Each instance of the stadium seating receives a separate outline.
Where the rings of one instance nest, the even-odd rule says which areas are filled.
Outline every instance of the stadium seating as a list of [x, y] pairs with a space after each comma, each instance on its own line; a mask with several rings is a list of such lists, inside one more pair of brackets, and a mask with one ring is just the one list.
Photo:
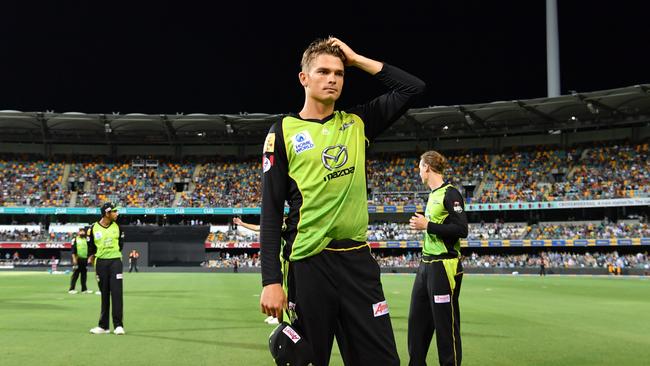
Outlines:
[[[110, 163], [98, 158], [80, 158], [75, 162], [44, 161], [33, 158], [12, 156], [0, 159], [0, 206], [63, 206], [96, 207], [103, 201], [110, 200], [129, 207], [260, 207], [261, 165], [258, 159], [238, 160], [219, 159], [205, 162], [197, 158], [183, 164], [161, 160], [155, 167], [135, 167], [130, 159]], [[457, 151], [447, 152], [449, 167], [444, 177], [460, 190], [468, 203], [491, 203], [582, 200], [640, 197], [650, 197], [650, 164], [648, 143], [632, 144], [620, 144], [585, 146], [566, 149], [550, 146], [514, 149], [496, 154], [489, 154], [479, 151]], [[367, 162], [369, 205], [426, 205], [428, 191], [419, 180], [417, 154], [407, 155], [402, 153], [371, 156]], [[175, 182], [191, 179], [191, 183], [179, 189]], [[77, 195], [71, 196], [72, 188], [67, 182], [77, 182]]]

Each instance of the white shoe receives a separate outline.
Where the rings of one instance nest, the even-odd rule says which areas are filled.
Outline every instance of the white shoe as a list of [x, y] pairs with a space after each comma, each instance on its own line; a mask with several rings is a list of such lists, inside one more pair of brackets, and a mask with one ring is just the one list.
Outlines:
[[87, 290], [82, 293], [88, 294], [92, 294], [95, 292], [91, 290]]
[[119, 326], [118, 327], [114, 329], [114, 334], [119, 335], [124, 335], [125, 333], [125, 331], [123, 327]]
[[79, 292], [76, 290], [69, 290], [68, 293], [71, 294], [76, 294]]
[[100, 291], [96, 291], [95, 294], [97, 295], [101, 295], [101, 292]]
[[99, 327], [92, 328], [90, 331], [90, 333], [95, 334], [106, 334], [110, 333], [110, 331], [106, 329], [104, 329], [98, 326]]
[[267, 322], [267, 323], [271, 325], [275, 325], [279, 324], [279, 320], [277, 318], [273, 317], [272, 319]]

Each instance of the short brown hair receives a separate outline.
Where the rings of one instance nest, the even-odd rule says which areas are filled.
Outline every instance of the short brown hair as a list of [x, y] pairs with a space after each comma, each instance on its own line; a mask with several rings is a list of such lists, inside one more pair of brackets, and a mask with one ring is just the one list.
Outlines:
[[321, 39], [317, 39], [310, 44], [306, 49], [303, 54], [301, 62], [301, 68], [303, 71], [307, 70], [312, 61], [318, 56], [324, 54], [331, 55], [340, 58], [344, 64], [346, 59], [344, 54], [340, 48], [340, 47], [331, 45], [331, 38], [323, 38]]
[[431, 150], [426, 152], [421, 155], [421, 160], [435, 172], [439, 174], [443, 174], [445, 170], [448, 166], [448, 162], [446, 158], [442, 155], [436, 151]]

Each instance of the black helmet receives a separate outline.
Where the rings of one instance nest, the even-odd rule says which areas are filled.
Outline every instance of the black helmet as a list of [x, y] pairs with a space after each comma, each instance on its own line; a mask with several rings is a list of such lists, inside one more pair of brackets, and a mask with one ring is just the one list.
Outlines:
[[105, 216], [108, 212], [117, 212], [119, 209], [116, 205], [111, 202], [105, 202], [101, 207], [101, 216]]

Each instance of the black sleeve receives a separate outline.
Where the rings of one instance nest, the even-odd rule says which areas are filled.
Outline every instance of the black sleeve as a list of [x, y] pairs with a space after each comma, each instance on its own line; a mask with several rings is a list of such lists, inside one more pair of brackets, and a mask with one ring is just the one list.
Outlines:
[[430, 234], [434, 234], [440, 237], [450, 238], [466, 238], [468, 234], [468, 224], [464, 206], [464, 202], [458, 190], [454, 188], [448, 188], [445, 194], [444, 206], [448, 213], [447, 217], [442, 224], [437, 224], [430, 221], [427, 227], [427, 232]]
[[71, 252], [73, 254], [77, 254], [76, 239], [75, 237], [72, 241]]
[[382, 70], [374, 76], [389, 89], [389, 91], [365, 104], [352, 109], [350, 112], [357, 113], [362, 119], [364, 123], [366, 136], [370, 141], [379, 135], [410, 108], [413, 106], [419, 96], [424, 93], [426, 86], [424, 82], [418, 78], [396, 67], [384, 63]]
[[119, 234], [118, 244], [120, 252], [123, 250], [124, 242], [124, 233], [118, 226]]
[[88, 249], [88, 255], [89, 257], [95, 254], [97, 250], [96, 246], [94, 242], [94, 235], [92, 229], [92, 225], [91, 227], [87, 232], [88, 242], [87, 241]]
[[282, 283], [282, 278], [280, 258], [281, 238], [283, 219], [284, 206], [288, 193], [288, 162], [282, 134], [281, 121], [271, 126], [267, 139], [275, 139], [272, 143], [265, 142], [263, 154], [262, 193], [260, 228], [260, 255], [263, 286], [276, 283]]

